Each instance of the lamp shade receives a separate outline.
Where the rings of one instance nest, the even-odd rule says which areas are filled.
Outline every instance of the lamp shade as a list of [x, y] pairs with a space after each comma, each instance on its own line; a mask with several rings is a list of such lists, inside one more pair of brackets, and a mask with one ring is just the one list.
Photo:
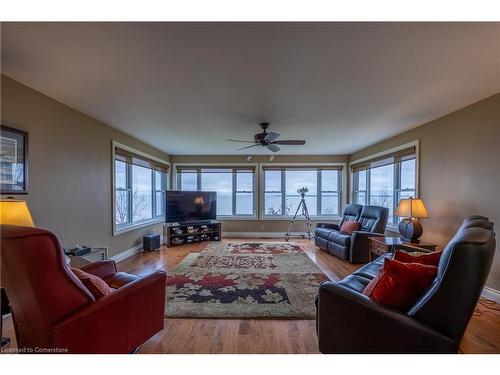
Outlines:
[[202, 196], [197, 196], [196, 198], [195, 196], [194, 204], [200, 205], [205, 204], [204, 200]]
[[409, 198], [405, 199], [401, 199], [398, 206], [394, 212], [395, 215], [397, 216], [409, 218], [428, 218], [430, 217], [426, 208], [422, 200], [414, 198]]
[[27, 205], [25, 201], [15, 199], [12, 198], [0, 199], [0, 224], [5, 224], [34, 227], [34, 224], [32, 218]]

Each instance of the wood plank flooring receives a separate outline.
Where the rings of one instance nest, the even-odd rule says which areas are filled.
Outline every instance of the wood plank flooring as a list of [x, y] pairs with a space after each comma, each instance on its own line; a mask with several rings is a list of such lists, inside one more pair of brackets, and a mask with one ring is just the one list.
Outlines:
[[[139, 353], [303, 353], [318, 353], [314, 320], [248, 320], [226, 319], [170, 319], [165, 319], [165, 328], [149, 340], [140, 348]], [[465, 353], [500, 353], [500, 305], [482, 299], [469, 325], [461, 345], [461, 350]], [[156, 270], [171, 271], [189, 253], [202, 251], [207, 243], [201, 243], [171, 248], [162, 248], [159, 252], [139, 253], [117, 264], [119, 270], [144, 275]], [[311, 241], [299, 239], [294, 241], [300, 243], [308, 255], [330, 279], [337, 280], [349, 274], [359, 267], [340, 260], [317, 249]], [[14, 337], [11, 319], [7, 317], [4, 321], [4, 336]], [[225, 240], [242, 240], [250, 242], [275, 241], [279, 239], [259, 238], [245, 239], [239, 238]], [[15, 341], [11, 345], [15, 345]]]

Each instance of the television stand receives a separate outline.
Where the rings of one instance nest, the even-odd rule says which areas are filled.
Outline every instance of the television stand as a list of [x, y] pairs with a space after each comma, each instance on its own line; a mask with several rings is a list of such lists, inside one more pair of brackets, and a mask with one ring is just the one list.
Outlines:
[[217, 222], [205, 222], [200, 222], [181, 224], [164, 224], [163, 228], [164, 236], [164, 243], [167, 248], [186, 244], [195, 243], [206, 241], [220, 241], [222, 236], [221, 227], [221, 223]]

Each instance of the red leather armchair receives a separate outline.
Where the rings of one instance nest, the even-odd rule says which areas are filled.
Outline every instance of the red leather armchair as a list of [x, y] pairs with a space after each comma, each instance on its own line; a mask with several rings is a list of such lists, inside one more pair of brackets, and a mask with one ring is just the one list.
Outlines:
[[165, 286], [166, 274], [160, 270], [142, 278], [117, 271], [114, 261], [103, 261], [90, 264], [82, 269], [102, 278], [113, 288], [117, 288], [114, 292], [96, 300], [65, 263], [63, 251], [58, 239], [53, 233], [42, 229], [5, 225], [1, 225], [1, 269], [2, 284], [10, 301], [18, 348], [32, 349], [33, 351], [79, 353], [130, 353], [164, 327]]

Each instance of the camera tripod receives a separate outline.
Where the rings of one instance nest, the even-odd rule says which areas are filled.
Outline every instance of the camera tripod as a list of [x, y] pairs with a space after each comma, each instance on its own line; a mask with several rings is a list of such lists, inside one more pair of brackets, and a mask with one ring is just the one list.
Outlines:
[[[312, 234], [311, 230], [312, 226], [311, 221], [305, 200], [305, 193], [308, 192], [308, 188], [301, 188], [296, 191], [301, 194], [301, 200], [291, 221], [288, 230], [285, 235], [285, 241], [289, 241], [290, 236], [291, 236], [290, 232], [293, 225], [298, 216], [304, 216], [306, 220], [306, 232], [300, 236], [304, 238], [312, 239]], [[299, 214], [299, 210], [302, 212]]]

